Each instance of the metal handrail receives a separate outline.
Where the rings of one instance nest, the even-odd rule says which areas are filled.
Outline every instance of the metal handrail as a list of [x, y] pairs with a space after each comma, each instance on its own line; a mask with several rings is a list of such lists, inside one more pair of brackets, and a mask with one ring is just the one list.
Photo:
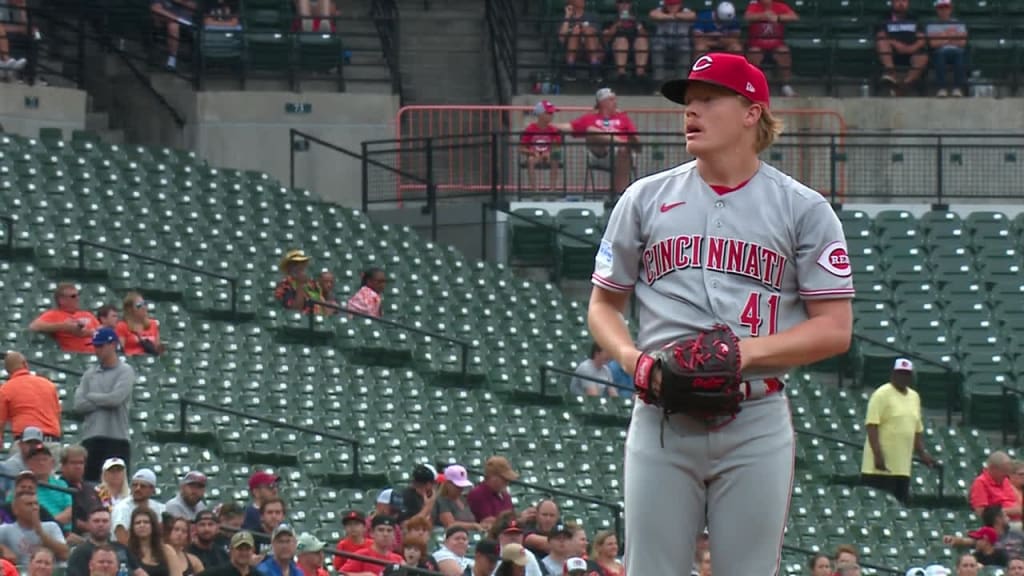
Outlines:
[[85, 373], [71, 369], [62, 367], [42, 361], [32, 359], [28, 359], [28, 361], [30, 372], [33, 367], [39, 367], [50, 370], [56, 371], [75, 376], [82, 377]]
[[589, 376], [578, 374], [573, 371], [546, 365], [542, 365], [539, 367], [541, 386], [541, 394], [545, 396], [547, 389], [547, 374], [550, 372], [570, 376], [625, 391], [631, 394], [636, 390], [631, 387], [622, 385], [615, 382]]
[[[72, 495], [78, 494], [78, 489], [51, 484], [47, 482], [36, 482], [39, 487], [50, 489], [54, 491], [66, 493]], [[12, 474], [5, 471], [0, 471], [0, 477], [15, 480], [18, 478], [19, 474]]]
[[237, 290], [238, 278], [205, 269], [178, 263], [125, 249], [80, 238], [74, 241], [78, 247], [78, 274], [85, 274], [85, 254], [84, 247], [89, 246], [110, 252], [116, 253], [143, 260], [219, 279], [228, 281], [231, 287], [231, 316], [237, 316]]

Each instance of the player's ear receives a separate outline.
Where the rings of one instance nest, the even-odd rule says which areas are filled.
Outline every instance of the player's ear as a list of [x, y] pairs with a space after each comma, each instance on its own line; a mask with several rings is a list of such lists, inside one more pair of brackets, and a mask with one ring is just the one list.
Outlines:
[[758, 104], [747, 101], [746, 112], [744, 118], [744, 126], [749, 128], [758, 125], [759, 122], [763, 113], [763, 109], [760, 104]]

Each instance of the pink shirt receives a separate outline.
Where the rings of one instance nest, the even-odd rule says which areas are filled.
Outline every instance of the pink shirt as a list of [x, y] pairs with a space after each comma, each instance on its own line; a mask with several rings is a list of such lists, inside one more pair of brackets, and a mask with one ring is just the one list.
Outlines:
[[368, 286], [363, 286], [348, 300], [347, 307], [352, 310], [376, 317], [381, 317], [381, 296]]

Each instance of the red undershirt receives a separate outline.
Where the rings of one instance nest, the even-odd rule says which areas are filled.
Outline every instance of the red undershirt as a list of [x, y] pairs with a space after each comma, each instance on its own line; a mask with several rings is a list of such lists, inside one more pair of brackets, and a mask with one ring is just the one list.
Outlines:
[[709, 187], [720, 196], [733, 192], [745, 186], [753, 178], [751, 177], [737, 185], [733, 187], [730, 187], [718, 185], [713, 185], [709, 184]]

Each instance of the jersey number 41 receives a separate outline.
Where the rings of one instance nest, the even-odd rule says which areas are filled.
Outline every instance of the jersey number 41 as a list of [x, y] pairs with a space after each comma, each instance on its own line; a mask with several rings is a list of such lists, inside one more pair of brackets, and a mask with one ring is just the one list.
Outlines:
[[778, 311], [780, 298], [779, 294], [769, 294], [766, 299], [767, 332], [763, 334], [762, 329], [765, 319], [762, 313], [762, 292], [752, 291], [749, 296], [739, 316], [739, 324], [749, 328], [751, 338], [763, 335], [771, 335], [777, 333], [778, 319]]

